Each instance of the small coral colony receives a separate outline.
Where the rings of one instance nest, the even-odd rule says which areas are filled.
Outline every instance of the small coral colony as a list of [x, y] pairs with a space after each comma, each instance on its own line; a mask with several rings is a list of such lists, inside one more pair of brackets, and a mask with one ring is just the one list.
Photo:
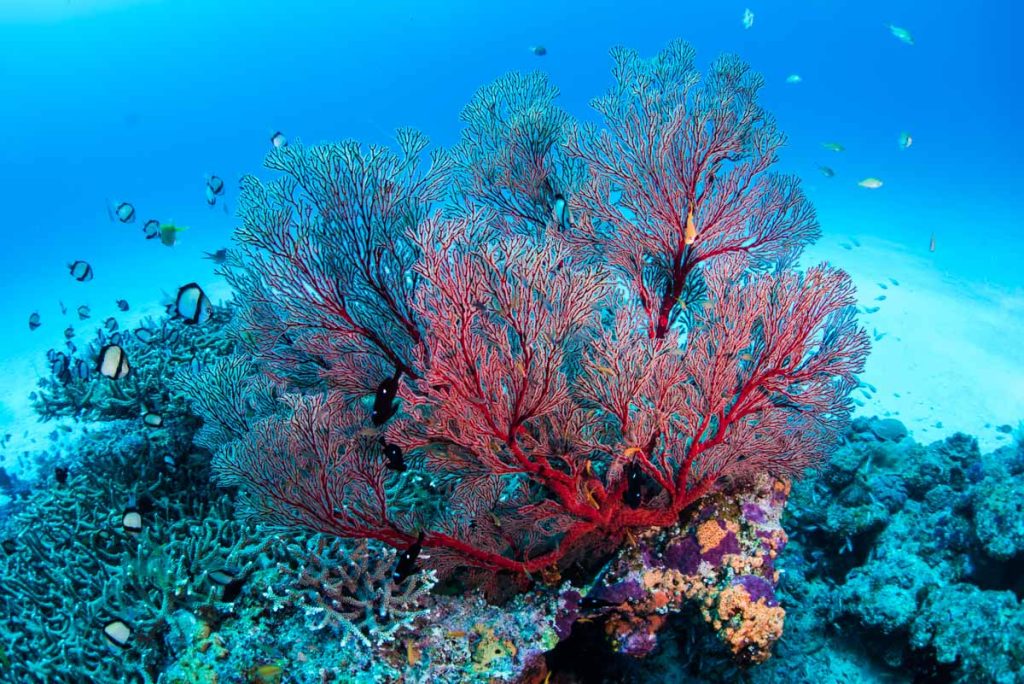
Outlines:
[[[70, 416], [118, 425], [118, 447], [133, 463], [93, 446], [95, 461], [61, 463], [66, 489], [92, 482], [118, 507], [116, 529], [96, 518], [97, 571], [119, 561], [132, 566], [114, 589], [85, 576], [77, 580], [89, 609], [75, 608], [75, 644], [98, 631], [144, 679], [168, 668], [228, 667], [243, 649], [227, 642], [227, 625], [250, 609], [266, 625], [299, 614], [352, 636], [345, 648], [368, 651], [382, 681], [418, 669], [450, 681], [521, 675], [578, 625], [646, 604], [650, 614], [609, 631], [612, 646], [630, 654], [651, 650], [661, 615], [692, 599], [735, 659], [759, 663], [782, 632], [772, 562], [786, 540], [777, 522], [790, 477], [825, 460], [845, 429], [870, 343], [855, 319], [854, 288], [846, 272], [827, 264], [796, 268], [803, 248], [819, 236], [818, 222], [797, 178], [772, 170], [785, 138], [756, 99], [763, 80], [736, 57], [721, 57], [702, 75], [687, 44], [676, 41], [651, 59], [625, 49], [613, 49], [615, 85], [593, 103], [599, 123], [580, 123], [556, 105], [557, 90], [542, 73], [510, 74], [479, 90], [462, 113], [462, 139], [451, 149], [432, 148], [424, 134], [400, 129], [395, 149], [344, 142], [305, 146], [274, 132], [266, 164], [274, 179], [241, 178], [234, 246], [208, 255], [235, 291], [232, 301], [215, 307], [197, 282], [181, 286], [165, 317], [127, 331], [110, 319], [85, 349], [50, 350], [51, 372], [33, 397], [43, 417]], [[327, 672], [323, 652], [306, 648], [300, 657], [237, 665], [256, 682], [314, 665]], [[103, 651], [92, 644], [53, 658], [104, 676]], [[144, 237], [172, 246], [185, 228], [150, 219]], [[112, 221], [131, 224], [136, 208], [125, 202], [110, 205]], [[71, 262], [69, 276], [85, 284], [95, 277], [90, 263]], [[225, 182], [211, 175], [205, 193], [211, 207], [224, 195]], [[496, 609], [508, 624], [488, 627], [482, 615]], [[505, 634], [526, 613], [532, 627]], [[32, 658], [8, 645], [5, 658]]]

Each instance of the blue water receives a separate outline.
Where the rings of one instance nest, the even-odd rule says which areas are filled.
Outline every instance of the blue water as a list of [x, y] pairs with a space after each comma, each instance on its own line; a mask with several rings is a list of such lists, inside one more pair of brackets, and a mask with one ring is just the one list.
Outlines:
[[[779, 168], [803, 176], [826, 235], [824, 256], [844, 264], [836, 242], [848, 234], [876, 238], [908, 257], [927, 259], [926, 265], [967, 295], [990, 283], [1017, 298], [1021, 292], [1024, 138], [1019, 48], [1014, 48], [1024, 9], [1014, 2], [644, 2], [433, 2], [345, 3], [245, 1], [11, 0], [0, 4], [0, 165], [3, 193], [0, 318], [5, 329], [0, 358], [32, 359], [31, 374], [42, 371], [44, 350], [63, 343], [63, 328], [74, 323], [80, 335], [116, 311], [114, 301], [125, 297], [137, 313], [154, 310], [184, 282], [197, 281], [219, 293], [212, 263], [200, 257], [230, 242], [237, 177], [259, 171], [274, 130], [307, 143], [350, 138], [388, 144], [396, 126], [418, 126], [443, 146], [459, 138], [458, 113], [476, 88], [511, 70], [545, 69], [562, 91], [561, 105], [578, 118], [593, 118], [587, 102], [610, 84], [608, 48], [622, 44], [650, 56], [675, 37], [695, 45], [702, 68], [721, 52], [736, 52], [767, 79], [761, 100], [790, 138]], [[141, 226], [150, 217], [188, 227], [172, 249], [142, 238]], [[227, 179], [228, 194], [211, 210], [203, 196], [206, 175], [213, 173]], [[133, 203], [139, 216], [130, 226], [110, 223], [106, 206], [119, 200]], [[78, 258], [93, 264], [97, 278], [83, 285], [69, 278], [66, 265]], [[908, 46], [889, 33], [889, 22], [909, 29], [916, 43]], [[999, 305], [999, 312], [1024, 323], [1024, 307]], [[92, 307], [92, 320], [79, 323], [72, 313], [81, 303]], [[873, 191], [855, 185], [866, 176], [883, 179], [884, 187]], [[44, 326], [30, 333], [26, 319], [39, 310]], [[904, 130], [914, 138], [911, 149], [901, 150], [897, 139]], [[748, 5], [756, 17], [750, 30], [741, 24]], [[840, 142], [845, 152], [829, 152], [823, 142]], [[820, 175], [821, 164], [836, 170], [834, 179]], [[549, 49], [543, 58], [529, 51], [536, 44]], [[17, 378], [17, 387], [30, 387], [35, 377]], [[0, 409], [0, 423], [16, 420]], [[938, 249], [926, 251], [933, 233]], [[59, 301], [72, 312], [61, 317]]]

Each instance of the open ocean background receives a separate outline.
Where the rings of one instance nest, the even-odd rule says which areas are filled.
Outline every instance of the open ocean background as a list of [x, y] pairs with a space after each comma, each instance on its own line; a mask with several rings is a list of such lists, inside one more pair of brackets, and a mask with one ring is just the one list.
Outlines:
[[[1007, 436], [993, 428], [1024, 418], [1024, 232], [1024, 150], [1020, 32], [1024, 3], [1007, 1], [965, 2], [750, 0], [746, 2], [352, 2], [241, 0], [2, 0], [0, 9], [0, 178], [5, 207], [0, 219], [0, 323], [0, 431], [14, 434], [3, 460], [12, 470], [40, 432], [24, 399], [46, 367], [45, 350], [63, 345], [63, 328], [72, 323], [82, 341], [108, 316], [118, 314], [122, 324], [159, 308], [163, 294], [195, 280], [220, 298], [229, 294], [202, 253], [229, 245], [238, 177], [259, 171], [274, 130], [307, 144], [348, 138], [387, 144], [396, 126], [418, 126], [443, 146], [458, 140], [460, 110], [478, 87], [511, 70], [545, 69], [561, 89], [561, 105], [575, 116], [592, 117], [587, 103], [610, 85], [608, 48], [622, 44], [649, 56], [679, 36], [695, 45], [702, 68], [721, 52], [737, 52], [767, 79], [761, 101], [790, 136], [780, 169], [803, 176], [826, 235], [810, 256], [832, 261], [852, 271], [867, 307], [880, 295], [876, 282], [897, 279], [868, 325], [879, 336], [865, 376], [879, 391], [863, 391], [864, 412], [897, 415], [916, 433], [967, 430], [994, 445]], [[172, 249], [142, 237], [141, 226], [150, 217], [190, 227]], [[119, 200], [134, 203], [138, 216], [129, 226], [110, 222], [106, 206]], [[205, 178], [213, 172], [227, 181], [227, 196], [209, 208], [204, 197]], [[97, 277], [87, 284], [73, 281], [66, 266], [78, 258], [92, 263]], [[906, 45], [889, 33], [888, 23], [909, 29], [917, 44]], [[885, 181], [877, 191], [857, 187], [869, 175]], [[913, 136], [912, 148], [901, 150], [897, 139], [904, 130]], [[31, 333], [26, 322], [39, 310], [43, 326]], [[78, 322], [75, 308], [90, 305], [92, 319]], [[131, 302], [129, 315], [115, 311], [118, 297]], [[748, 30], [741, 21], [748, 6], [756, 18]], [[838, 154], [821, 146], [834, 140], [847, 148]], [[836, 170], [831, 179], [818, 172], [823, 164]], [[548, 48], [543, 58], [530, 52], [536, 44]]]

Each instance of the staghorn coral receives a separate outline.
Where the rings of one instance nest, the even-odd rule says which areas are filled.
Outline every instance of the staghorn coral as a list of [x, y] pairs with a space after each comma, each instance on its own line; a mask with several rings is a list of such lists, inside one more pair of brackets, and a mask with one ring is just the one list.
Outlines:
[[[540, 77], [510, 77], [483, 91], [466, 111], [467, 133], [453, 154], [435, 151], [425, 164], [426, 138], [401, 130], [397, 152], [350, 142], [306, 148], [296, 144], [270, 152], [266, 165], [282, 174], [270, 184], [244, 179], [237, 250], [228, 263], [228, 277], [239, 292], [241, 350], [281, 398], [278, 409], [218, 432], [213, 467], [222, 484], [240, 487], [246, 512], [275, 526], [378, 541], [403, 549], [424, 529], [431, 568], [475, 580], [499, 572], [552, 578], [575, 561], [617, 547], [634, 529], [672, 525], [684, 509], [734, 477], [757, 473], [796, 475], [828, 454], [850, 411], [848, 397], [869, 345], [854, 320], [852, 283], [844, 273], [824, 264], [800, 273], [789, 267], [818, 227], [796, 180], [769, 172], [783, 139], [755, 99], [761, 81], [734, 57], [718, 60], [702, 82], [686, 44], [674, 43], [651, 61], [616, 49], [615, 87], [595, 104], [605, 127], [577, 126], [551, 107], [555, 91]], [[396, 446], [422, 478], [417, 483], [388, 469], [382, 453]], [[217, 370], [205, 384], [241, 386], [267, 386]], [[544, 185], [571, 193], [561, 203]], [[209, 406], [196, 405], [207, 421], [217, 422]], [[423, 499], [444, 502], [421, 509]]]
[[348, 545], [342, 540], [314, 536], [302, 550], [293, 548], [291, 553], [298, 558], [308, 555], [297, 582], [314, 605], [305, 610], [314, 630], [332, 626], [343, 634], [342, 646], [350, 637], [359, 640], [366, 647], [377, 646], [395, 640], [400, 632], [410, 631], [411, 624], [421, 616], [429, 605], [428, 594], [435, 581], [431, 573], [418, 573], [400, 585], [395, 585], [391, 577], [399, 555], [392, 549], [386, 549], [363, 540]]
[[[229, 309], [214, 308], [211, 320], [199, 326], [186, 325], [179, 320], [165, 318], [159, 321], [147, 317], [135, 331], [110, 332], [100, 329], [91, 343], [79, 355], [70, 357], [69, 364], [72, 368], [81, 361], [90, 371], [87, 377], [81, 378], [69, 373], [62, 377], [59, 373], [40, 379], [38, 388], [32, 395], [34, 411], [44, 420], [60, 417], [72, 417], [85, 420], [137, 419], [150, 410], [172, 415], [186, 415], [188, 411], [182, 396], [169, 391], [171, 379], [181, 369], [200, 366], [231, 353], [234, 342], [221, 333], [231, 314]], [[127, 376], [115, 382], [96, 373], [96, 359], [102, 346], [116, 341], [125, 350], [131, 369]]]
[[[181, 468], [172, 474], [162, 459], [153, 458], [135, 424], [116, 422], [106, 424], [104, 438], [91, 433], [79, 443], [81, 463], [76, 464], [64, 485], [37, 488], [2, 525], [10, 546], [0, 558], [0, 605], [4, 619], [0, 621], [0, 640], [10, 663], [8, 670], [15, 681], [82, 681], [83, 676], [98, 681], [155, 681], [167, 655], [161, 640], [171, 613], [182, 607], [196, 607], [214, 600], [218, 588], [207, 580], [205, 571], [228, 563], [244, 565], [253, 545], [244, 525], [235, 520], [229, 499], [209, 497], [198, 480], [189, 480]], [[114, 656], [101, 631], [106, 620], [123, 619], [134, 629], [129, 647]], [[137, 537], [121, 529], [122, 512], [132, 496], [139, 501], [145, 528]]]

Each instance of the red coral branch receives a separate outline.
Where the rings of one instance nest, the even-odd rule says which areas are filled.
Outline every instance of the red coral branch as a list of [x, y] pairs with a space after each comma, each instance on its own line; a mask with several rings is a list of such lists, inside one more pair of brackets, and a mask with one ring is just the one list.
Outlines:
[[[270, 164], [287, 175], [270, 189], [247, 180], [242, 240], [249, 255], [233, 269], [256, 359], [285, 392], [289, 411], [268, 417], [218, 451], [215, 469], [223, 482], [240, 486], [250, 511], [270, 523], [409, 547], [423, 531], [424, 560], [445, 573], [467, 568], [535, 573], [621, 541], [630, 528], [673, 524], [685, 508], [725, 480], [751, 472], [796, 474], [825, 457], [850, 411], [848, 397], [869, 348], [853, 317], [854, 289], [845, 273], [823, 264], [801, 273], [790, 268], [802, 247], [817, 235], [817, 224], [796, 180], [769, 173], [784, 138], [755, 101], [760, 79], [734, 58], [720, 59], [702, 83], [689, 48], [678, 42], [650, 61], [622, 49], [614, 52], [617, 85], [595, 104], [605, 128], [572, 126], [550, 106], [555, 92], [541, 80], [509, 78], [485, 92], [463, 114], [470, 126], [460, 148], [454, 211], [436, 212], [448, 163], [435, 154], [434, 171], [420, 172], [421, 138], [404, 138], [402, 156], [350, 146], [276, 152]], [[395, 379], [400, 411], [381, 427], [369, 424], [370, 407], [397, 400], [376, 393]], [[550, 221], [552, 182], [575, 190]], [[586, 167], [587, 182], [567, 183], [572, 170]], [[397, 448], [409, 465], [388, 470]], [[560, 131], [572, 127], [564, 147]]]

